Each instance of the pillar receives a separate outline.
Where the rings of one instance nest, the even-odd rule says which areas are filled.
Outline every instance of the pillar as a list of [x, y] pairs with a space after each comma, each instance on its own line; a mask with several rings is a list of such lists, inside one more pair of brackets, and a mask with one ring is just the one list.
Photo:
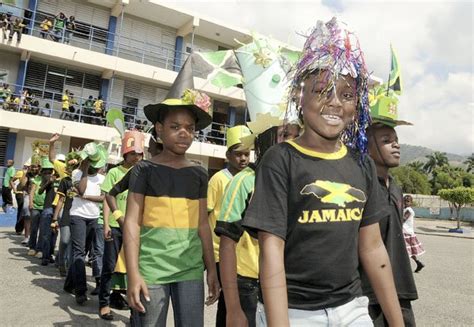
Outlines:
[[173, 66], [173, 70], [175, 71], [179, 71], [181, 68], [181, 64], [183, 49], [183, 42], [184, 40], [182, 36], [178, 36], [176, 37], [175, 46], [174, 59]]

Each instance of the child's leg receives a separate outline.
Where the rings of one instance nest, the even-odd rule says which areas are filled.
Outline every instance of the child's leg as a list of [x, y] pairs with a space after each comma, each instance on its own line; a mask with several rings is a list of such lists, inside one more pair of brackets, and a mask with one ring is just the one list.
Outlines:
[[167, 315], [168, 311], [170, 295], [170, 284], [165, 284], [163, 285], [148, 285], [149, 296], [150, 298], [150, 302], [147, 302], [143, 296], [141, 296], [141, 302], [144, 306], [146, 311], [144, 314], [133, 310], [131, 319], [132, 321], [132, 326], [136, 327], [147, 326], [166, 326]]
[[239, 292], [239, 296], [241, 307], [247, 318], [248, 324], [249, 327], [253, 327], [256, 326], [256, 314], [258, 299], [258, 283], [256, 279], [242, 277], [238, 276], [237, 279]]
[[184, 281], [171, 284], [171, 296], [174, 313], [175, 327], [195, 326], [198, 327], [204, 325], [204, 284], [202, 280], [194, 280], [192, 281]]

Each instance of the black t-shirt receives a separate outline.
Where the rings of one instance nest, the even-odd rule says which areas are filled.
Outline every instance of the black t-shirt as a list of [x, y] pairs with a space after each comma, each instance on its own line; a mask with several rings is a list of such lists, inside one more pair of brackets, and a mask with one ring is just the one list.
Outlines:
[[259, 230], [273, 234], [285, 240], [284, 254], [289, 308], [305, 310], [317, 310], [341, 305], [362, 294], [359, 272], [358, 248], [359, 228], [378, 222], [384, 213], [379, 204], [380, 196], [374, 164], [368, 156], [360, 159], [343, 145], [338, 152], [331, 154], [319, 153], [305, 149], [290, 141], [276, 145], [267, 151], [257, 169], [255, 191], [243, 222], [244, 226], [252, 231]]
[[[59, 183], [59, 181], [55, 180], [55, 181], [50, 183], [45, 187], [44, 192], [46, 192], [43, 208], [44, 209], [53, 208], [53, 203]], [[50, 177], [49, 176], [47, 177], [43, 177], [42, 184], [40, 185], [44, 185], [49, 182], [48, 181]]]
[[73, 199], [76, 194], [72, 182], [71, 177], [67, 176], [60, 181], [57, 193], [65, 197], [62, 216], [59, 222], [61, 227], [70, 225], [70, 209], [72, 205]]
[[[410, 261], [406, 248], [403, 232], [403, 215], [402, 190], [395, 184], [394, 180], [390, 176], [389, 188], [387, 188], [383, 179], [379, 179], [379, 184], [382, 197], [382, 202], [380, 203], [385, 205], [389, 214], [384, 216], [379, 222], [380, 226], [381, 235], [387, 250], [390, 259], [396, 287], [398, 298], [402, 300], [416, 300], [418, 297], [416, 286], [411, 268]], [[371, 304], [378, 304], [377, 300], [366, 275], [361, 268], [361, 273], [362, 287], [364, 295], [368, 296]]]

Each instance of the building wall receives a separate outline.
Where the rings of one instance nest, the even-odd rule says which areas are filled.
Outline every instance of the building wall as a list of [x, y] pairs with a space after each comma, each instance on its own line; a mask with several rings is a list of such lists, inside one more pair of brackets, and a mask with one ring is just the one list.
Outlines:
[[19, 67], [20, 61], [20, 55], [18, 54], [1, 51], [0, 54], [0, 73], [5, 72], [9, 73], [2, 79], [9, 84], [15, 84], [17, 79], [17, 75]]
[[[20, 167], [27, 159], [31, 157], [32, 153], [31, 142], [35, 140], [41, 140], [48, 141], [52, 134], [40, 133], [33, 131], [24, 130], [20, 130], [17, 134], [14, 162], [15, 161], [15, 166]], [[65, 154], [69, 152], [70, 137], [66, 136], [61, 136], [58, 142], [59, 146], [56, 150], [57, 154], [61, 153]]]

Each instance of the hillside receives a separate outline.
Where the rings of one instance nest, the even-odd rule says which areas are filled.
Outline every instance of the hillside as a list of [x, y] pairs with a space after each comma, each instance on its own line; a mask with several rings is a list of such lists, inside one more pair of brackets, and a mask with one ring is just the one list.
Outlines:
[[[422, 162], [426, 161], [425, 155], [426, 156], [431, 154], [436, 151], [429, 148], [424, 147], [420, 146], [416, 146], [405, 144], [400, 144], [401, 148], [401, 164], [403, 165], [410, 162], [415, 161], [422, 161]], [[463, 156], [451, 153], [447, 153], [447, 156], [450, 163], [455, 166], [462, 165], [463, 161], [467, 160], [467, 156]]]

